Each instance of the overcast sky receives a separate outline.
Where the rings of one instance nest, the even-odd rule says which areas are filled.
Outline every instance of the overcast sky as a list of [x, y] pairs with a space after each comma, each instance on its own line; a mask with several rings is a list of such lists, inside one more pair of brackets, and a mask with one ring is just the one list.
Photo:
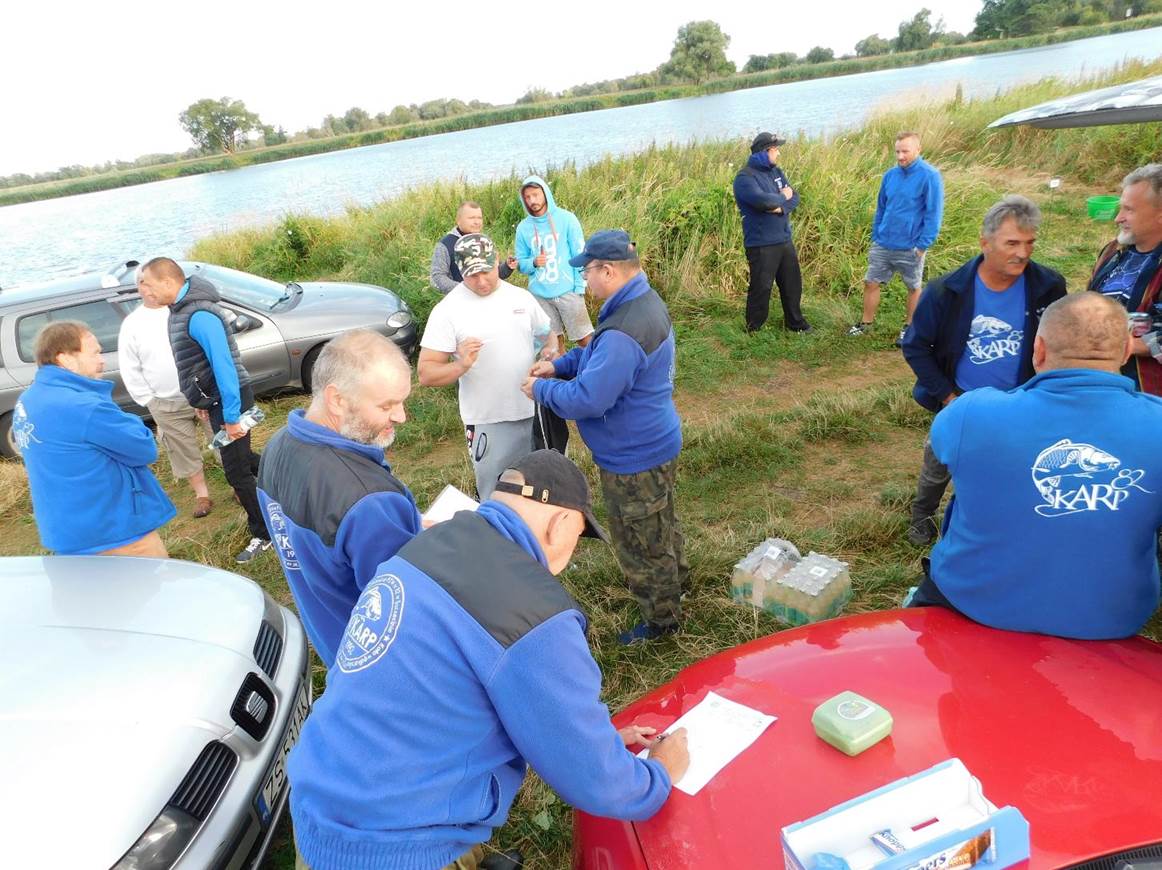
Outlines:
[[318, 125], [325, 114], [340, 115], [354, 105], [374, 113], [443, 96], [510, 104], [532, 86], [556, 92], [573, 85], [651, 71], [668, 58], [678, 27], [691, 20], [714, 19], [731, 38], [727, 54], [740, 68], [751, 54], [792, 51], [801, 55], [817, 44], [832, 48], [837, 55], [852, 51], [856, 41], [874, 32], [888, 38], [924, 4], [953, 31], [969, 32], [981, 0], [826, 0], [788, 4], [737, 0], [675, 0], [659, 5], [608, 1], [530, 3], [467, 3], [458, 19], [456, 2], [405, 2], [210, 0], [187, 4], [110, 0], [90, 5], [38, 0], [9, 4], [3, 15], [6, 36], [0, 59], [0, 175], [185, 150], [192, 144], [178, 122], [178, 114], [197, 99], [227, 96], [241, 100], [265, 122], [292, 132]]

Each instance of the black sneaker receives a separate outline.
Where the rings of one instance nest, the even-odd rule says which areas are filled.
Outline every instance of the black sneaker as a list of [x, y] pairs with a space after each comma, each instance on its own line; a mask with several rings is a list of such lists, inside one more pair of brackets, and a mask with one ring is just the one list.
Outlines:
[[801, 334], [807, 334], [813, 332], [813, 327], [809, 324], [805, 324], [799, 327], [794, 327], [790, 328], [790, 332]]
[[923, 547], [931, 544], [937, 539], [938, 534], [934, 517], [929, 517], [919, 521], [913, 521], [910, 525], [907, 532], [907, 539], [912, 546]]
[[271, 549], [273, 545], [270, 540], [263, 539], [253, 536], [248, 544], [235, 558], [235, 562], [241, 564], [246, 563], [252, 560], [262, 553]]
[[851, 325], [845, 334], [850, 337], [856, 337], [868, 334], [872, 328], [872, 323], [867, 323], [862, 322]]
[[901, 329], [895, 342], [895, 346], [898, 348], [902, 348], [905, 337], [909, 327], [906, 323]]

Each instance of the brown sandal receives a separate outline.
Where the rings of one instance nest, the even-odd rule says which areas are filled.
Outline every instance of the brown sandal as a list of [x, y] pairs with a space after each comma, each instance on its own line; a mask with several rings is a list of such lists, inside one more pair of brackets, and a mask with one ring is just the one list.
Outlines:
[[196, 518], [202, 518], [208, 515], [211, 511], [213, 503], [210, 497], [197, 497], [195, 508], [192, 515]]

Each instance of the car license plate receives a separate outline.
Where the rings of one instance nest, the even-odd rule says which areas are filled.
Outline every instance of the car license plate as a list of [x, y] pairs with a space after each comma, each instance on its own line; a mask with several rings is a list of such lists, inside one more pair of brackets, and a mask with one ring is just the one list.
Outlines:
[[256, 803], [263, 825], [268, 824], [274, 808], [286, 785], [286, 758], [298, 739], [302, 725], [310, 709], [309, 690], [308, 684], [305, 679], [301, 684], [287, 728], [284, 734], [282, 745], [277, 752]]

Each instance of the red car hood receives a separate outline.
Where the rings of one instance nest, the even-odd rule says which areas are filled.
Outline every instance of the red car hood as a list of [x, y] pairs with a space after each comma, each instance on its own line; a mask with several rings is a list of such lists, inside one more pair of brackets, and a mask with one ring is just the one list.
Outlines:
[[[765, 733], [693, 798], [676, 790], [656, 817], [634, 826], [650, 870], [684, 870], [695, 867], [782, 868], [781, 827], [807, 818], [858, 795], [956, 756], [982, 782], [984, 793], [996, 806], [1015, 805], [1031, 824], [1032, 868], [1054, 867], [1162, 840], [1162, 646], [1141, 638], [1112, 642], [1075, 641], [988, 629], [937, 607], [857, 615], [774, 634], [715, 656], [693, 666], [616, 717], [618, 727], [631, 723], [665, 727], [703, 698], [709, 689], [779, 718]], [[852, 759], [820, 741], [809, 722], [816, 705], [847, 688], [886, 706], [895, 719], [891, 736]]]

